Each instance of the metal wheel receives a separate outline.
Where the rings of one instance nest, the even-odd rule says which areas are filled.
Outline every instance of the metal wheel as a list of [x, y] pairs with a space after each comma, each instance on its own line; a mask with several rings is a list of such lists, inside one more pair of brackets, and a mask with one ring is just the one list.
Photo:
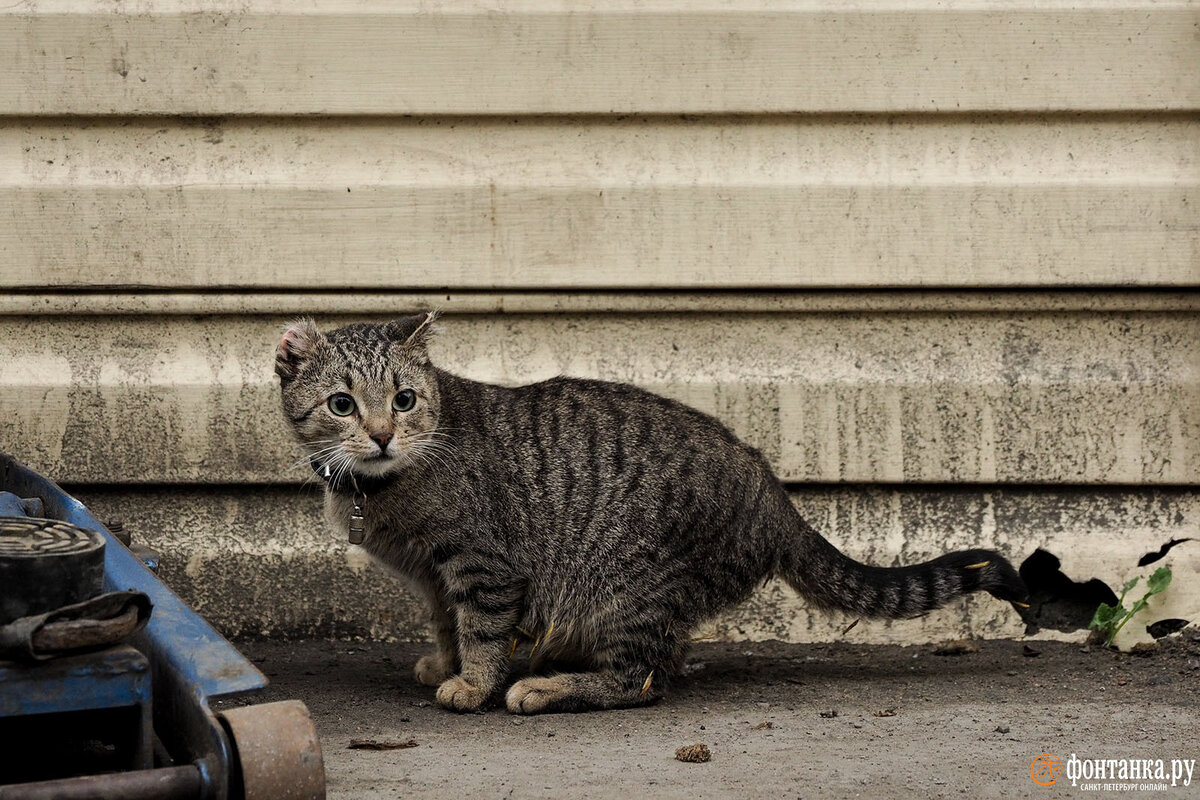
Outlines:
[[318, 737], [306, 706], [301, 701], [289, 700], [227, 710], [220, 714], [232, 737], [240, 773], [240, 793], [237, 786], [231, 786], [231, 797], [241, 797], [247, 800], [324, 800], [326, 792], [322, 753]]

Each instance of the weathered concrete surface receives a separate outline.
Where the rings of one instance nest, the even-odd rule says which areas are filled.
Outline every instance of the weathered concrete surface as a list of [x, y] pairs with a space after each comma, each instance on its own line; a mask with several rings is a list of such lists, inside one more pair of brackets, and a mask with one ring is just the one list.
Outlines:
[[[433, 689], [416, 685], [408, 674], [421, 647], [339, 642], [247, 642], [240, 645], [272, 679], [266, 700], [297, 698], [309, 706], [322, 741], [331, 800], [399, 798], [727, 798], [1042, 798], [1075, 796], [1068, 779], [1051, 788], [1030, 781], [1031, 761], [1045, 751], [1067, 758], [1200, 758], [1194, 732], [1200, 701], [1200, 643], [1194, 630], [1146, 659], [1051, 642], [1037, 643], [1038, 657], [1024, 657], [1018, 641], [985, 642], [981, 651], [951, 658], [933, 655], [931, 647], [867, 647], [856, 645], [698, 645], [691, 654], [692, 673], [658, 705], [645, 709], [518, 719], [502, 711], [460, 716], [430, 705]], [[686, 764], [673, 760], [676, 747], [704, 741], [713, 753], [709, 764]], [[347, 749], [354, 739], [417, 743], [410, 749], [379, 751]], [[1153, 794], [1168, 798], [1195, 797], [1200, 770], [1194, 770], [1191, 785]]]
[[[422, 614], [400, 582], [329, 531], [321, 516], [319, 491], [314, 487], [211, 487], [204, 489], [165, 486], [156, 488], [76, 487], [72, 490], [102, 519], [119, 516], [136, 538], [162, 551], [162, 578], [222, 631], [230, 635], [367, 637], [374, 640], [424, 638]], [[1192, 489], [1136, 490], [931, 489], [909, 490], [848, 488], [807, 488], [793, 495], [806, 518], [844, 551], [861, 560], [884, 565], [918, 562], [950, 550], [979, 546], [996, 547], [1018, 563], [1040, 546], [1060, 556], [1066, 575], [1081, 581], [1096, 577], [1116, 588], [1133, 575], [1147, 575], [1155, 567], [1137, 568], [1138, 558], [1172, 538], [1200, 535], [1200, 492]], [[697, 634], [725, 640], [846, 641], [878, 643], [912, 643], [967, 636], [1019, 636], [1025, 628], [1010, 607], [985, 596], [971, 597], [919, 619], [893, 622], [863, 621], [843, 635], [852, 617], [810, 610], [787, 588], [776, 582], [763, 588], [748, 602]], [[1177, 579], [1167, 595], [1127, 629], [1128, 643], [1146, 638], [1143, 625], [1160, 618], [1200, 619], [1200, 542], [1177, 546], [1162, 563], [1173, 566]]]
[[1200, 91], [1191, 79], [1197, 11], [1190, 3], [1119, 2], [1100, 4], [1040, 0], [1015, 7], [1002, 2], [826, 5], [802, 0], [748, 4], [670, 0], [581, 3], [568, 8], [550, 0], [484, 5], [467, 2], [373, 4], [344, 0], [301, 6], [280, 0], [206, 2], [163, 0], [120, 14], [100, 0], [59, 0], [5, 7], [0, 49], [15, 56], [0, 80], [0, 114], [447, 114], [896, 112], [1195, 109]]
[[[519, 384], [563, 374], [632, 382], [713, 413], [766, 454], [784, 481], [1150, 484], [1200, 483], [1200, 316], [1193, 312], [1112, 312], [946, 313], [603, 314], [451, 315], [433, 349], [438, 363], [469, 378]], [[280, 415], [272, 356], [285, 317], [205, 316], [0, 317], [0, 445], [45, 473], [73, 483], [243, 482], [288, 483], [305, 479], [305, 466], [287, 471], [300, 457]], [[336, 325], [362, 317], [322, 317], [322, 324]]]
[[[1200, 279], [1200, 254], [1191, 199], [1200, 187], [1200, 125], [1187, 116], [850, 118], [821, 116], [664, 119], [275, 120], [17, 122], [0, 125], [0, 217], [16, 221], [0, 233], [0, 287], [339, 289], [654, 289], [1194, 286]], [[1101, 54], [1103, 29], [1087, 32], [1088, 52]], [[170, 47], [170, 63], [194, 65]], [[863, 97], [839, 88], [839, 95], [859, 104]], [[935, 63], [951, 64], [943, 50]]]
[[700, 291], [479, 292], [475, 291], [426, 292], [380, 291], [199, 292], [167, 291], [125, 293], [54, 290], [0, 295], [0, 316], [162, 316], [217, 315], [286, 316], [313, 315], [319, 308], [321, 316], [371, 316], [397, 314], [397, 310], [437, 308], [448, 314], [583, 314], [612, 313], [639, 314], [688, 313], [968, 313], [973, 312], [1026, 314], [1049, 312], [1200, 312], [1200, 293], [1186, 291], [1056, 290], [958, 290], [952, 291], [827, 290], [818, 292]]
[[[778, 0], [757, 4], [656, 0], [562, 6], [558, 1], [398, 3], [330, 0], [302, 9], [290, 2], [44, 0], [0, 9], [0, 159], [0, 286], [17, 293], [0, 298], [0, 446], [162, 538], [169, 579], [227, 631], [416, 636], [413, 605], [393, 581], [328, 539], [312, 498], [295, 487], [307, 472], [280, 419], [270, 358], [283, 320], [307, 312], [333, 324], [446, 301], [455, 313], [435, 354], [446, 366], [478, 379], [520, 383], [563, 373], [631, 381], [714, 412], [767, 454], [786, 481], [850, 485], [845, 490], [809, 489], [799, 499], [854, 553], [887, 562], [942, 551], [949, 531], [1023, 555], [1048, 536], [1071, 572], [1125, 578], [1139, 550], [1197, 532], [1195, 488], [1200, 482], [1200, 240], [1195, 235], [1200, 87], [1194, 76], [1196, 3], [949, 2], [836, 4]], [[724, 637], [830, 638], [844, 621], [812, 620], [770, 586], [713, 630]], [[905, 627], [859, 625], [854, 634], [884, 640], [1016, 629], [994, 604], [974, 602]], [[1195, 574], [1189, 548], [1171, 557]], [[1195, 581], [1181, 581], [1188, 615]], [[923, 494], [896, 486], [950, 486]]]

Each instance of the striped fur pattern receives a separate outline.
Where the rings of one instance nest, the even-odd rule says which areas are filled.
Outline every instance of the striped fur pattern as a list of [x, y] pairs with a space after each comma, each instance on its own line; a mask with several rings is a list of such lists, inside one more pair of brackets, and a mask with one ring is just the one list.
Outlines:
[[[340, 474], [371, 480], [376, 488], [365, 500], [366, 550], [410, 581], [429, 606], [437, 648], [415, 666], [416, 679], [436, 688], [437, 702], [456, 711], [475, 711], [501, 699], [514, 714], [627, 707], [655, 701], [682, 667], [690, 639], [697, 625], [747, 598], [755, 587], [776, 574], [818, 605], [874, 617], [917, 617], [967, 592], [982, 590], [1008, 602], [1023, 600], [1026, 590], [1008, 561], [991, 550], [958, 551], [916, 566], [885, 568], [863, 565], [840, 553], [801, 518], [762, 455], [707, 414], [628, 385], [563, 377], [511, 389], [451, 375], [431, 363], [426, 350], [435, 315], [421, 314], [382, 325], [357, 324], [322, 334], [310, 320], [288, 327], [276, 353], [284, 412], [308, 452]], [[327, 490], [326, 508], [333, 525], [344, 533], [355, 495], [342, 483]], [[517, 647], [531, 648], [533, 674], [506, 687], [510, 660]], [[340, 417], [330, 409], [333, 394], [350, 395], [356, 411]], [[394, 398], [405, 389], [416, 393], [415, 407], [397, 411]]]

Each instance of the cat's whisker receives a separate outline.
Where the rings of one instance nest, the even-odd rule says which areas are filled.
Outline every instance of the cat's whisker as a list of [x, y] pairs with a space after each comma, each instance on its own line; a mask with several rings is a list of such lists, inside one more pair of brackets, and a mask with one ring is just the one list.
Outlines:
[[455, 439], [448, 434], [442, 433], [438, 431], [425, 431], [411, 434], [405, 437], [405, 441], [412, 442], [422, 441], [423, 442], [435, 442], [443, 444], [448, 444]]
[[342, 442], [336, 442], [309, 452], [304, 458], [314, 458], [336, 452], [342, 448]]
[[422, 447], [427, 450], [443, 452], [447, 455], [454, 455], [456, 449], [447, 440], [422, 437], [412, 437], [407, 440], [414, 445]]
[[421, 440], [410, 440], [410, 444], [414, 450], [432, 453], [439, 453], [447, 455], [454, 455], [454, 449], [445, 444], [434, 440], [419, 439]]
[[312, 471], [312, 463], [314, 459], [319, 460], [328, 454], [322, 454], [319, 456], [307, 457], [300, 459], [284, 468], [284, 473], [306, 468]]
[[338, 475], [338, 480], [340, 481], [350, 474], [352, 474], [354, 464], [357, 460], [353, 454], [347, 453], [343, 453], [343, 457]]
[[465, 429], [452, 426], [439, 426], [423, 433], [439, 434], [460, 433], [465, 431]]
[[441, 458], [436, 456], [434, 452], [420, 445], [422, 443], [416, 443], [407, 450], [407, 454], [411, 461], [415, 461], [429, 469], [440, 474], [439, 470], [443, 470], [449, 467]]
[[422, 439], [425, 439], [450, 443], [456, 439], [449, 434], [438, 431], [429, 431], [413, 435]]
[[341, 450], [334, 454], [334, 458], [327, 462], [326, 467], [329, 471], [329, 482], [332, 484], [339, 484], [345, 476], [352, 466], [353, 460], [352, 456], [343, 450]]
[[318, 460], [340, 449], [342, 443], [334, 443], [311, 451], [299, 457], [288, 466], [284, 471], [290, 471], [303, 466], [309, 466], [313, 460]]
[[417, 462], [434, 472], [440, 476], [452, 467], [450, 460], [458, 455], [448, 442], [451, 437], [438, 431], [424, 431], [405, 436], [404, 443], [408, 446], [405, 452], [411, 462]]
[[414, 457], [420, 458], [424, 464], [438, 467], [448, 471], [452, 466], [450, 459], [456, 457], [456, 453], [446, 446], [427, 440], [412, 442], [410, 450]]

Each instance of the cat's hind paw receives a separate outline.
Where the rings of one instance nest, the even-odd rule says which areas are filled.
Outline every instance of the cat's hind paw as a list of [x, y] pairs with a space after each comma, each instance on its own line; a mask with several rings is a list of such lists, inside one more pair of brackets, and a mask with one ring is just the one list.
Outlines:
[[520, 680], [512, 685], [506, 695], [506, 707], [511, 714], [535, 714], [550, 710], [553, 705], [567, 696], [571, 688], [559, 677], [532, 677]]
[[468, 682], [460, 675], [456, 675], [443, 682], [439, 687], [436, 693], [436, 700], [442, 706], [448, 709], [463, 712], [470, 712], [480, 710], [488, 698], [489, 692]]
[[433, 687], [439, 686], [454, 674], [453, 666], [441, 653], [431, 653], [420, 658], [416, 663], [414, 669], [414, 678], [423, 685]]

